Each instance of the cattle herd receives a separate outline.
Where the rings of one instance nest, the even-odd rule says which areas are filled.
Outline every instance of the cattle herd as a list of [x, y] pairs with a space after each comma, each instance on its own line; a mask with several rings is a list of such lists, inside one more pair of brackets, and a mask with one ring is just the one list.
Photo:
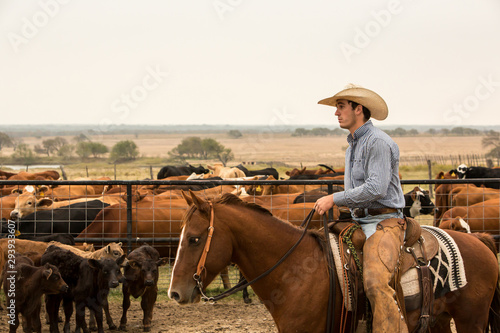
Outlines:
[[[59, 332], [59, 307], [64, 310], [63, 331], [69, 332], [71, 316], [75, 314], [76, 331], [89, 332], [90, 328], [103, 332], [104, 316], [110, 329], [117, 328], [110, 315], [107, 297], [110, 290], [122, 284], [123, 304], [119, 328], [125, 331], [127, 324], [127, 311], [130, 306], [130, 296], [141, 299], [144, 331], [150, 331], [158, 289], [159, 267], [169, 264], [174, 257], [184, 213], [188, 207], [182, 196], [182, 191], [195, 191], [206, 198], [214, 198], [229, 192], [243, 200], [263, 206], [276, 216], [297, 225], [301, 223], [313, 207], [316, 200], [328, 193], [328, 187], [320, 182], [294, 183], [287, 180], [336, 180], [330, 191], [342, 191], [343, 170], [321, 165], [315, 169], [304, 168], [289, 170], [281, 178], [276, 168], [249, 170], [242, 165], [230, 168], [220, 165], [188, 166], [164, 166], [159, 172], [156, 179], [145, 185], [134, 185], [130, 194], [124, 185], [112, 185], [101, 182], [97, 185], [58, 185], [59, 173], [51, 170], [34, 173], [23, 172], [15, 173], [0, 171], [0, 216], [1, 220], [0, 259], [2, 282], [6, 302], [3, 306], [11, 331], [15, 333], [21, 318], [24, 332], [40, 331], [44, 312], [51, 332]], [[485, 232], [498, 235], [500, 226], [500, 193], [499, 187], [500, 169], [493, 169], [460, 165], [457, 169], [439, 173], [435, 179], [472, 179], [458, 183], [436, 184], [434, 188], [434, 203], [429, 192], [417, 186], [405, 193], [405, 216], [433, 215], [435, 226], [467, 232]], [[22, 185], [9, 183], [16, 180], [49, 180], [48, 185]], [[126, 255], [120, 241], [130, 236], [135, 240], [133, 250]], [[218, 185], [207, 180], [245, 180], [245, 185]], [[334, 207], [332, 219], [343, 217], [346, 210], [341, 207]], [[314, 214], [311, 226], [321, 227], [320, 215]], [[284, 180], [288, 182], [248, 182], [262, 180]], [[91, 319], [87, 325], [85, 314], [87, 308]], [[127, 210], [127, 200], [132, 201], [132, 210]], [[179, 185], [167, 181], [185, 181]], [[97, 180], [111, 180], [105, 177]]]

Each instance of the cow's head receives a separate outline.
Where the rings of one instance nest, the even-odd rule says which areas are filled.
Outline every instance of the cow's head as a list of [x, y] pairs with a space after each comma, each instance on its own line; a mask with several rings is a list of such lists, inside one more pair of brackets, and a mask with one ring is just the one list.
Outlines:
[[144, 286], [152, 286], [157, 284], [158, 279], [159, 275], [158, 271], [158, 267], [165, 265], [168, 261], [167, 258], [159, 258], [158, 260], [152, 259], [140, 260], [142, 261], [134, 260], [129, 260], [128, 262], [129, 266], [136, 270], [140, 271], [141, 276], [143, 280]]
[[469, 168], [464, 164], [462, 164], [457, 167], [457, 175], [459, 179], [465, 178], [466, 173]]
[[99, 271], [97, 280], [100, 288], [105, 289], [118, 287], [119, 283], [123, 281], [123, 276], [120, 268], [124, 261], [126, 257], [124, 254], [115, 260], [107, 258], [98, 260], [94, 259], [88, 259], [88, 263], [91, 268]]
[[[39, 188], [36, 188], [32, 186], [26, 186], [22, 191], [20, 195], [16, 198], [14, 211], [13, 209], [10, 214], [10, 219], [17, 220], [24, 216], [28, 215], [35, 212], [37, 210], [44, 210], [48, 209], [53, 204], [53, 200], [49, 198], [43, 196], [48, 189], [45, 185]], [[18, 189], [12, 191], [18, 193]]]
[[430, 214], [434, 213], [435, 207], [434, 203], [430, 200], [429, 191], [424, 190], [417, 186], [411, 191], [406, 194], [405, 195], [406, 206], [409, 207], [409, 213], [410, 217], [415, 217], [419, 215], [423, 215]]
[[42, 266], [43, 271], [42, 273], [43, 279], [41, 280], [40, 287], [43, 292], [47, 294], [52, 294], [63, 293], [67, 292], [69, 288], [68, 286], [61, 276], [58, 268], [51, 264], [47, 263]]
[[206, 174], [210, 172], [210, 170], [205, 168], [200, 164], [198, 167], [195, 167], [191, 165], [189, 165], [189, 167], [191, 170], [193, 172], [197, 174]]

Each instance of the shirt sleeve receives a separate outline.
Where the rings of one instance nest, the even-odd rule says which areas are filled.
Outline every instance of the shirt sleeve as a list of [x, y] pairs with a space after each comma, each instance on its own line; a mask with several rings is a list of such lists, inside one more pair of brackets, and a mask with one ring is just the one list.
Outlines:
[[383, 198], [387, 193], [390, 184], [392, 167], [391, 158], [391, 150], [389, 145], [381, 139], [375, 139], [367, 148], [366, 158], [364, 162], [364, 166], [365, 182], [360, 186], [340, 192], [335, 193], [333, 197], [334, 203], [338, 206], [346, 206], [350, 208], [369, 208], [371, 203]]

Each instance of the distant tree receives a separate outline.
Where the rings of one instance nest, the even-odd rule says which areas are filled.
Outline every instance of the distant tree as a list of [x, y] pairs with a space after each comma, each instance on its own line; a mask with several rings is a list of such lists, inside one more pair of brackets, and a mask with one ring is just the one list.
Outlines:
[[304, 136], [308, 134], [308, 131], [304, 128], [296, 128], [294, 132], [292, 133], [292, 137], [300, 136]]
[[92, 153], [90, 145], [90, 142], [86, 142], [82, 141], [76, 144], [76, 147], [75, 152], [80, 158], [84, 159], [88, 158], [91, 154]]
[[35, 157], [33, 152], [31, 148], [26, 144], [23, 143], [18, 145], [16, 151], [12, 154], [12, 158], [15, 162], [20, 163], [27, 165], [31, 164], [35, 161]]
[[47, 149], [43, 147], [40, 145], [36, 144], [34, 147], [34, 152], [37, 154], [46, 154], [48, 155]]
[[80, 134], [74, 137], [73, 136], [73, 141], [78, 142], [76, 143], [86, 141], [91, 141], [90, 138], [83, 133], [80, 133]]
[[70, 158], [75, 150], [75, 146], [70, 144], [66, 144], [59, 149], [57, 153], [58, 156], [66, 158]]
[[229, 160], [234, 159], [234, 154], [232, 154], [231, 150], [226, 148], [213, 138], [208, 138], [202, 139], [199, 137], [189, 137], [182, 140], [181, 144], [180, 144], [169, 152], [169, 155], [174, 159], [184, 160], [187, 158], [191, 158], [206, 159], [217, 158], [225, 165]]
[[226, 167], [227, 162], [234, 159], [234, 155], [230, 148], [225, 148], [223, 151], [217, 154], [217, 158], [220, 160], [224, 167], [225, 165]]
[[0, 132], [0, 151], [5, 147], [11, 147], [13, 146], [13, 142], [12, 138], [8, 135], [6, 133]]
[[332, 132], [329, 129], [325, 128], [314, 128], [311, 130], [311, 134], [315, 136], [326, 136], [330, 134]]
[[93, 158], [97, 158], [109, 152], [109, 151], [108, 147], [101, 143], [94, 142], [90, 142], [88, 143], [91, 151], [91, 154], [95, 157]]
[[184, 139], [183, 139], [179, 145], [172, 151], [174, 155], [184, 156], [188, 158], [194, 158], [199, 157], [202, 152], [203, 152], [201, 139], [200, 137], [188, 137]]
[[125, 140], [117, 143], [112, 147], [110, 155], [110, 160], [116, 163], [125, 161], [134, 160], [139, 154], [138, 148], [134, 141], [129, 140]]
[[230, 130], [228, 133], [228, 135], [232, 138], [236, 139], [241, 137], [244, 135], [238, 130]]
[[489, 147], [493, 147], [486, 155], [487, 157], [499, 159], [500, 157], [500, 133], [492, 130], [492, 131], [487, 132], [485, 137], [482, 138], [482, 146], [486, 148]]
[[43, 146], [46, 150], [47, 156], [50, 156], [51, 153], [56, 153], [60, 148], [66, 144], [67, 144], [67, 140], [64, 138], [60, 137], [56, 137], [56, 138], [44, 140], [42, 143]]

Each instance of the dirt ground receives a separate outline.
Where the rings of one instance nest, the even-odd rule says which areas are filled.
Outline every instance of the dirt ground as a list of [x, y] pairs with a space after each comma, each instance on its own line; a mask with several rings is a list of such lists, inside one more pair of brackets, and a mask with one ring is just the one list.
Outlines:
[[[255, 333], [268, 332], [277, 332], [274, 322], [266, 308], [255, 298], [251, 304], [245, 304], [239, 300], [222, 301], [214, 304], [202, 303], [184, 306], [180, 306], [173, 301], [157, 301], [153, 317], [151, 333], [182, 332], [251, 332]], [[126, 332], [142, 332], [142, 321], [143, 315], [138, 301], [132, 303], [127, 315], [128, 322]], [[119, 326], [122, 310], [121, 305], [118, 301], [111, 304], [110, 309], [114, 323]], [[6, 317], [6, 310], [1, 310], [0, 332], [8, 332], [9, 328]], [[42, 321], [42, 333], [49, 333], [49, 327]], [[104, 324], [105, 332], [121, 332], [108, 330], [108, 326]], [[74, 332], [74, 315], [70, 331]], [[62, 323], [58, 326], [62, 332]], [[22, 332], [22, 328], [18, 328], [18, 332]]]

